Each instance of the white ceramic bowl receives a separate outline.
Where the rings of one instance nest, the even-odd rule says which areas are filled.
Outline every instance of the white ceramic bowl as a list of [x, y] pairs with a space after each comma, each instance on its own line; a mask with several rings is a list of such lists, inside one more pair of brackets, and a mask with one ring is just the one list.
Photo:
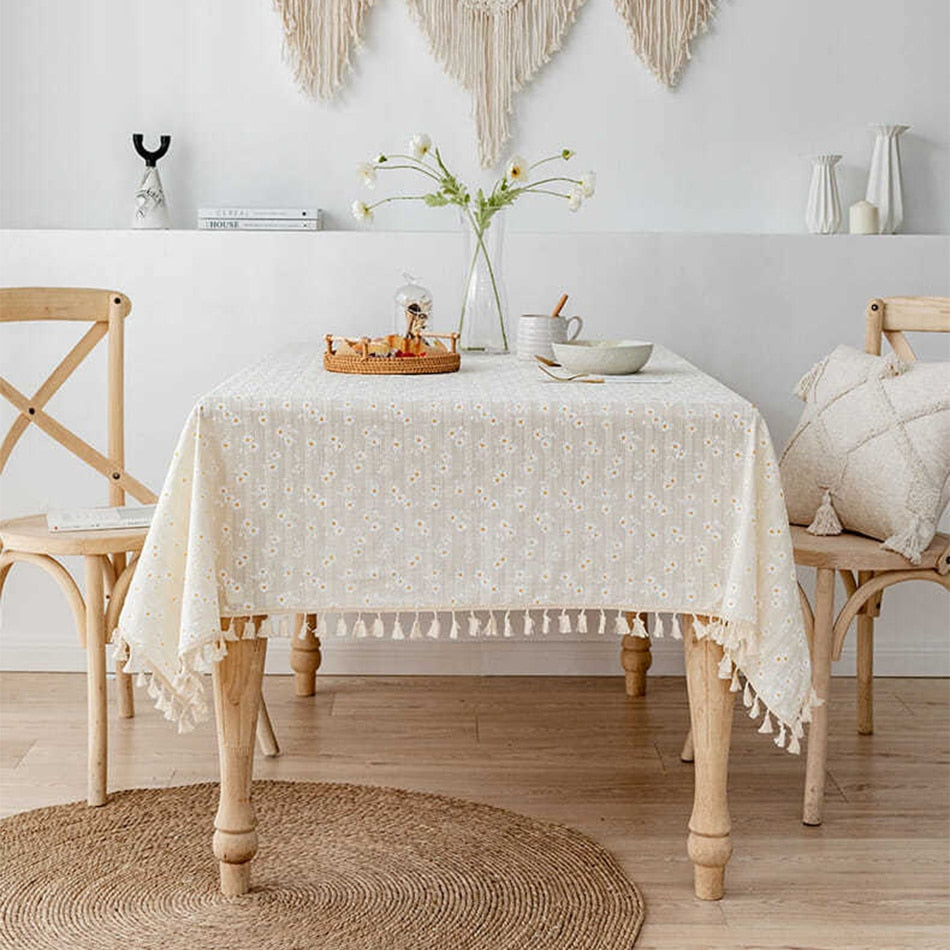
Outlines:
[[636, 373], [646, 364], [652, 354], [653, 344], [641, 341], [625, 340], [578, 340], [568, 343], [552, 343], [556, 360], [567, 370], [574, 373], [583, 373], [603, 375], [623, 375]]

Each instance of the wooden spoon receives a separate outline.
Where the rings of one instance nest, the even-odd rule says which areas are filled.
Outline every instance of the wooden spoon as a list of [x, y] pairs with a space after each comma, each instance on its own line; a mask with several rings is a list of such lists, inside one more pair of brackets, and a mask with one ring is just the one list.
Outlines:
[[558, 318], [568, 299], [568, 294], [564, 293], [559, 300], [557, 304], [551, 314], [552, 318]]

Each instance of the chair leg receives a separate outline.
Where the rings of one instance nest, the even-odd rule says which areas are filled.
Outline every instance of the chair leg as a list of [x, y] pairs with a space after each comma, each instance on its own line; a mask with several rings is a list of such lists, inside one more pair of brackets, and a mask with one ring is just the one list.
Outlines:
[[694, 760], [694, 747], [692, 730], [690, 729], [687, 734], [680, 754], [680, 760], [685, 763], [692, 763]]
[[280, 753], [279, 744], [265, 703], [262, 696], [256, 728], [256, 738], [262, 754], [268, 757], [277, 757]]
[[[872, 603], [867, 603], [857, 617], [857, 661], [856, 665], [857, 687], [857, 730], [860, 735], [873, 735], [873, 620]], [[859, 572], [859, 583], [864, 583], [872, 577], [871, 572]]]
[[86, 555], [85, 560], [86, 646], [87, 672], [87, 729], [88, 751], [87, 766], [88, 772], [87, 799], [89, 806], [100, 806], [105, 804], [107, 799], [107, 710], [103, 571], [100, 556]]
[[822, 821], [822, 811], [826, 772], [828, 724], [834, 615], [834, 594], [835, 570], [819, 568], [817, 572], [815, 600], [813, 645], [811, 658], [812, 666], [812, 686], [823, 703], [813, 710], [807, 743], [807, 757], [803, 817], [803, 823], [807, 825], [820, 825]]

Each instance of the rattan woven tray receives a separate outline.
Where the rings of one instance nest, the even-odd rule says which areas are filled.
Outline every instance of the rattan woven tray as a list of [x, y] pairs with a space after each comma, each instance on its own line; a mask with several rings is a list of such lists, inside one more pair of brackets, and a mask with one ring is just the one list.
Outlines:
[[[364, 337], [357, 340], [330, 335], [326, 337], [327, 347], [324, 357], [324, 367], [330, 372], [367, 375], [412, 375], [448, 373], [457, 371], [460, 366], [460, 354], [456, 351], [458, 334], [439, 334], [431, 333], [426, 336], [451, 340], [450, 351], [429, 352], [424, 355], [399, 357], [370, 355], [370, 338]], [[335, 352], [334, 345], [345, 341], [349, 348], [359, 350], [358, 355], [343, 355]]]

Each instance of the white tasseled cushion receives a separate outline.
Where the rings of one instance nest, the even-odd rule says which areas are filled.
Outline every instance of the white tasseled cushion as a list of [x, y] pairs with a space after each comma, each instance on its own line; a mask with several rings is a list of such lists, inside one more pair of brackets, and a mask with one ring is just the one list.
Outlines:
[[916, 562], [933, 537], [939, 519], [950, 498], [950, 363], [902, 363], [893, 355], [878, 357], [841, 345], [803, 377], [795, 391], [805, 403], [804, 413], [782, 456], [780, 466], [791, 524], [810, 525], [814, 533], [835, 533], [836, 516], [844, 528], [884, 541], [884, 546]]

